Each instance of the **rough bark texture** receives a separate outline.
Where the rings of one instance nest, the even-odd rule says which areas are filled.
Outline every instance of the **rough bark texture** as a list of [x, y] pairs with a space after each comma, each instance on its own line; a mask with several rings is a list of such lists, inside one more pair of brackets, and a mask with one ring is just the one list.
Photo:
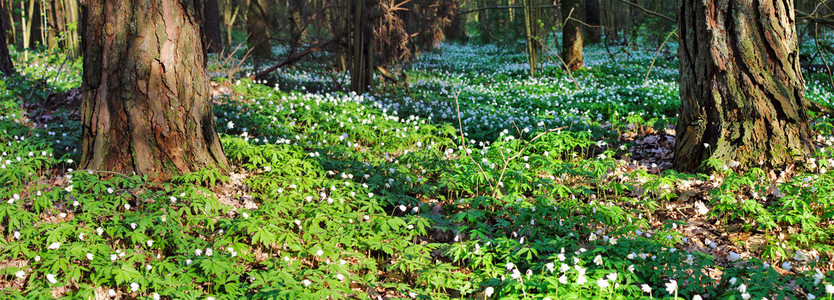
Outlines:
[[206, 40], [206, 48], [207, 52], [214, 53], [221, 52], [223, 48], [220, 13], [217, 0], [206, 0], [204, 8], [205, 21], [204, 24], [204, 33]]
[[85, 29], [82, 116], [83, 129], [82, 168], [148, 175], [153, 181], [166, 180], [173, 175], [209, 167], [228, 169], [228, 163], [222, 150], [209, 97], [208, 79], [205, 68], [206, 60], [202, 35], [202, 1], [150, 0], [91, 0], [86, 3], [83, 19]]
[[582, 19], [582, 0], [563, 0], [561, 7], [562, 16], [567, 20], [562, 29], [563, 34], [562, 39], [562, 58], [564, 62], [571, 70], [575, 70], [584, 67], [584, 62], [582, 54], [583, 46], [583, 42], [582, 23], [575, 21]]
[[730, 165], [732, 161], [739, 161], [742, 169], [762, 163], [764, 168], [780, 169], [809, 154], [813, 150], [803, 94], [804, 84], [798, 58], [798, 47], [793, 0], [679, 0], [678, 27], [680, 31], [680, 84], [681, 106], [677, 127], [677, 140], [674, 163], [677, 169], [683, 171], [695, 171], [701, 169], [704, 161], [712, 157]]
[[3, 25], [5, 22], [5, 15], [0, 12], [0, 71], [7, 76], [15, 73], [15, 69], [11, 60], [5, 37], [6, 31]]

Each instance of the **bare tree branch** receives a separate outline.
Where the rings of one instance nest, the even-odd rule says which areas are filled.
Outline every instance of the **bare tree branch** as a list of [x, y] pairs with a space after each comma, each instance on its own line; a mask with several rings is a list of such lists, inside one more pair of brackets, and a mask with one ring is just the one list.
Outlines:
[[674, 23], [677, 21], [673, 18], [656, 12], [648, 9], [636, 3], [626, 0], [618, 0], [621, 2], [637, 8], [650, 15], [656, 16]]

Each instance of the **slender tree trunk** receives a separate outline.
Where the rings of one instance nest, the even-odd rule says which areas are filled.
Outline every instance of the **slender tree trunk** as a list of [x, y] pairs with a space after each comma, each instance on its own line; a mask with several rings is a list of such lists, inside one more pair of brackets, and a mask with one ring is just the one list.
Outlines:
[[221, 2], [222, 6], [222, 13], [223, 23], [226, 30], [226, 45], [231, 48], [235, 48], [235, 46], [232, 37], [232, 32], [237, 18], [240, 12], [241, 5], [239, 4], [237, 0], [225, 0]]
[[289, 57], [292, 57], [295, 53], [301, 41], [304, 31], [304, 22], [305, 22], [303, 14], [305, 10], [305, 1], [301, 0], [289, 0], [288, 7], [289, 15], [288, 13], [290, 29], [290, 50]]
[[151, 0], [145, 1], [119, 0], [88, 0], [84, 12], [84, 59], [81, 114], [83, 127], [82, 168], [146, 175], [153, 181], [165, 180], [176, 174], [195, 171], [208, 167], [218, 167], [226, 171], [228, 167], [216, 130], [215, 118], [210, 103], [205, 51], [202, 40], [202, 1]]
[[742, 169], [755, 166], [778, 170], [811, 153], [813, 148], [803, 92], [804, 82], [800, 68], [793, 0], [679, 0], [678, 12], [681, 108], [677, 126], [677, 141], [674, 162], [677, 169], [683, 171], [694, 171], [704, 169], [703, 162], [713, 158], [728, 165], [737, 160]]
[[13, 64], [11, 60], [8, 48], [6, 42], [6, 29], [4, 24], [6, 24], [5, 15], [6, 14], [0, 13], [0, 71], [7, 76], [12, 75], [15, 71]]
[[600, 0], [584, 0], [584, 18], [585, 22], [589, 27], [585, 27], [585, 39], [588, 44], [597, 44], [601, 42], [601, 33], [602, 31], [600, 25], [601, 24], [600, 17]]
[[351, 91], [358, 93], [363, 93], [367, 91], [372, 83], [373, 65], [373, 51], [371, 27], [367, 19], [368, 11], [368, 1], [362, 0], [352, 1], [352, 32], [353, 36], [351, 54]]
[[204, 8], [205, 22], [204, 29], [206, 40], [206, 48], [207, 52], [212, 53], [221, 52], [223, 48], [220, 14], [217, 0], [206, 0]]
[[272, 52], [270, 42], [270, 31], [267, 19], [267, 14], [269, 6], [268, 1], [262, 0], [250, 0], [249, 6], [247, 12], [247, 19], [248, 45], [252, 50], [251, 54], [257, 59], [268, 59], [272, 58]]
[[581, 68], [585, 65], [582, 53], [583, 47], [583, 43], [582, 24], [576, 20], [582, 20], [582, 0], [563, 0], [561, 8], [562, 15], [566, 20], [562, 29], [563, 34], [562, 39], [562, 59], [569, 69], [574, 70]]
[[539, 32], [539, 23], [540, 10], [538, 1], [532, 0], [523, 0], [522, 2], [525, 26], [526, 42], [526, 52], [528, 64], [530, 67], [530, 74], [535, 77], [538, 67], [538, 55], [540, 47]]

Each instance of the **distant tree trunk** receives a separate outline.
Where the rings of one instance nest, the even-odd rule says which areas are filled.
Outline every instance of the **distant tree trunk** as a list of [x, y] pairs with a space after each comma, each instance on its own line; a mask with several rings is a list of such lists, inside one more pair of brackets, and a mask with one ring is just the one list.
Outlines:
[[106, 170], [129, 174], [135, 173], [148, 176], [151, 181], [168, 180], [172, 175], [213, 167], [228, 170], [228, 163], [221, 147], [211, 103], [206, 69], [206, 56], [202, 40], [202, 1], [153, 0], [145, 1], [119, 0], [88, 0], [84, 12], [84, 52], [81, 117], [83, 137], [81, 166], [85, 169]]
[[449, 26], [444, 32], [446, 39], [454, 41], [467, 42], [466, 28], [466, 24], [469, 13], [463, 15], [456, 15]]
[[351, 59], [351, 81], [350, 90], [358, 93], [363, 93], [367, 91], [372, 83], [373, 67], [373, 51], [371, 25], [367, 19], [369, 6], [366, 0], [351, 1], [352, 5], [351, 11], [352, 23], [352, 32], [353, 36], [352, 40]]
[[584, 21], [589, 27], [585, 28], [585, 38], [588, 44], [596, 44], [601, 42], [601, 33], [602, 31], [600, 26], [601, 22], [600, 15], [600, 0], [585, 0], [584, 7]]
[[205, 20], [204, 29], [206, 40], [206, 48], [207, 52], [212, 53], [221, 52], [223, 48], [220, 14], [217, 0], [207, 0], [203, 2], [205, 3], [204, 10]]
[[305, 0], [289, 0], [288, 6], [289, 8], [290, 37], [290, 50], [289, 57], [292, 57], [295, 53], [301, 41], [304, 31], [304, 24], [305, 20], [303, 14], [305, 10]]
[[737, 160], [743, 169], [760, 165], [764, 168], [779, 170], [793, 163], [794, 159], [807, 157], [813, 149], [803, 90], [805, 85], [800, 68], [793, 0], [736, 1], [732, 0], [678, 0], [678, 12], [681, 108], [676, 130], [677, 138], [674, 161], [675, 167], [682, 171], [702, 170], [704, 162], [709, 159], [716, 159], [728, 165]]
[[251, 0], [247, 12], [247, 19], [248, 45], [252, 50], [251, 55], [258, 59], [270, 59], [273, 55], [270, 43], [270, 31], [267, 19], [267, 14], [270, 3], [264, 0]]
[[[583, 47], [583, 43], [582, 24], [576, 20], [582, 20], [582, 0], [562, 0], [561, 13], [566, 20], [562, 29], [563, 34], [562, 39], [562, 58], [569, 69], [574, 70], [584, 67], [584, 62], [582, 53]], [[570, 17], [569, 21], [567, 18]]]
[[5, 15], [6, 14], [0, 13], [0, 71], [7, 76], [12, 75], [15, 71], [13, 64], [11, 60], [8, 48], [6, 42], [6, 29], [3, 24], [6, 24]]
[[226, 30], [226, 45], [233, 49], [237, 46], [233, 45], [232, 32], [237, 18], [240, 12], [240, 5], [237, 0], [225, 0], [220, 3], [222, 7], [220, 10], [222, 13], [222, 19], [224, 26]]
[[534, 0], [524, 0], [522, 1], [524, 20], [525, 24], [526, 50], [527, 59], [531, 75], [535, 77], [538, 67], [538, 56], [541, 46], [539, 38], [539, 21], [540, 13], [539, 2]]

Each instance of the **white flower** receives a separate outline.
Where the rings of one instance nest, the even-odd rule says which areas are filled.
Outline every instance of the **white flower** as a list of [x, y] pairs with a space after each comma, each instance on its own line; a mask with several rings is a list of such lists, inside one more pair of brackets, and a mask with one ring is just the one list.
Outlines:
[[635, 272], [635, 268], [633, 264], [631, 265], [627, 268], [629, 272], [633, 273]]
[[566, 264], [562, 263], [560, 269], [561, 272], [564, 273], [570, 270], [570, 267]]
[[732, 277], [729, 281], [730, 285], [735, 285], [737, 281], [737, 278], [736, 277]]
[[792, 267], [791, 263], [787, 261], [786, 261], [781, 264], [782, 269], [785, 269], [787, 271], [791, 271]]
[[13, 236], [14, 236], [15, 239], [20, 239], [21, 235], [19, 231], [15, 231]]
[[833, 293], [834, 295], [834, 285], [828, 284], [825, 285], [825, 290], [828, 295], [831, 296]]
[[511, 278], [515, 279], [519, 279], [521, 276], [521, 274], [519, 270], [517, 269], [513, 269], [512, 271]]
[[116, 293], [114, 289], [109, 289], [108, 291], [108, 295], [111, 297], [115, 297], [116, 295]]
[[741, 283], [737, 289], [740, 293], [746, 293], [747, 289], [747, 285], [743, 283], [742, 284]]
[[746, 293], [742, 293], [741, 295], [743, 300], [749, 300], [751, 296], [749, 295], [751, 294], [744, 292]]
[[494, 293], [494, 288], [492, 287], [488, 287], [485, 289], [485, 293], [486, 297], [491, 297]]
[[213, 254], [213, 250], [211, 248], [207, 248], [205, 251], [206, 256], [212, 256]]
[[108, 194], [112, 194], [114, 192], [113, 188], [109, 187], [108, 187], [106, 191], [107, 191]]
[[562, 276], [558, 279], [561, 284], [567, 284], [567, 279], [566, 274], [562, 274]]
[[316, 256], [322, 256], [324, 254], [323, 250], [319, 249], [316, 253]]
[[110, 254], [110, 260], [112, 261], [116, 261], [118, 259], [118, 255], [116, 254]]
[[609, 281], [603, 278], [599, 278], [596, 282], [599, 287], [602, 288], [607, 288], [609, 285]]
[[607, 279], [613, 282], [616, 282], [617, 280], [618, 275], [615, 271], [614, 273], [610, 273], [607, 275], [606, 276]]
[[48, 281], [52, 284], [56, 284], [57, 282], [57, 280], [56, 275], [52, 274], [47, 274], [46, 277]]
[[344, 280], [344, 276], [341, 274], [337, 274], [336, 278], [340, 281], [343, 281]]
[[641, 287], [642, 291], [645, 293], [651, 293], [651, 288], [650, 286], [646, 284], [642, 284]]
[[134, 223], [130, 223], [130, 227], [135, 230], [137, 228], [138, 224]]
[[666, 288], [666, 291], [670, 294], [674, 294], [678, 287], [677, 281], [675, 280], [671, 280], [670, 282], [665, 284]]
[[62, 245], [61, 244], [60, 242], [53, 242], [55, 243], [51, 243], [48, 247], [48, 249], [53, 250], [60, 249], [58, 248]]
[[583, 275], [579, 275], [577, 279], [576, 283], [580, 285], [584, 285], [587, 281], [586, 277]]
[[201, 256], [203, 253], [204, 252], [200, 249], [195, 249], [194, 252], [195, 256]]
[[810, 300], [816, 299], [816, 296], [810, 293], [808, 293], [807, 296], [808, 297], [805, 299]]
[[408, 208], [404, 205], [400, 205], [399, 208], [402, 212], [405, 212], [407, 209]]
[[818, 269], [815, 268], [815, 274], [813, 275], [814, 281], [814, 285], [818, 285], [824, 278], [824, 274]]
[[20, 279], [24, 279], [25, 277], [25, 272], [22, 270], [20, 270], [15, 273], [15, 276]]
[[96, 228], [96, 232], [100, 237], [103, 233], [103, 229], [101, 227], [97, 227], [99, 228]]
[[93, 254], [88, 252], [86, 255], [86, 257], [88, 260], [92, 260], [94, 259], [94, 255]]
[[701, 296], [699, 295], [694, 295], [692, 298], [692, 300], [703, 300]]
[[230, 120], [227, 124], [227, 128], [229, 129], [233, 129], [234, 127], [234, 123], [231, 121]]
[[545, 266], [547, 270], [548, 270], [552, 273], [554, 272], [555, 268], [555, 267], [554, 263], [550, 262], [552, 263], [547, 263]]
[[740, 255], [737, 253], [733, 251], [730, 251], [728, 258], [731, 262], [734, 262], [740, 259]]
[[311, 281], [307, 279], [303, 279], [305, 280], [302, 280], [302, 285], [303, 283], [305, 287], [308, 287], [311, 283]]
[[135, 282], [131, 283], [130, 286], [131, 292], [136, 292], [139, 288], [139, 284]]
[[161, 298], [161, 296], [157, 293], [153, 293], [152, 296], [153, 300], [160, 300]]
[[505, 264], [505, 267], [507, 271], [509, 271], [515, 268], [515, 265], [511, 262], [509, 262]]
[[242, 215], [244, 219], [248, 219], [249, 218], [249, 214], [245, 212], [243, 212]]
[[599, 266], [600, 265], [602, 265], [603, 261], [601, 255], [597, 255], [593, 260], [594, 263]]

